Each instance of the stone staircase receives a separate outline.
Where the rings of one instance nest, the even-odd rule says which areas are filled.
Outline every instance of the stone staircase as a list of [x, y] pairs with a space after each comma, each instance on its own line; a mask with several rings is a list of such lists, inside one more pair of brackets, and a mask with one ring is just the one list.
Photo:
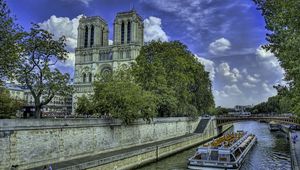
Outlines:
[[210, 120], [210, 118], [202, 118], [199, 123], [195, 131], [193, 132], [196, 133], [203, 133], [207, 125]]

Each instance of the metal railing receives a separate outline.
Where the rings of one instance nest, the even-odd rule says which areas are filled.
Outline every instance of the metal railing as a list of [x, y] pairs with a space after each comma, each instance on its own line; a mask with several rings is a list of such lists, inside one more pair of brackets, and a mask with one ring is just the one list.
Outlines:
[[283, 123], [298, 125], [300, 125], [300, 118], [296, 116], [288, 116], [276, 114], [258, 114], [254, 115], [246, 115], [248, 116], [242, 115], [223, 115], [216, 117], [216, 119], [218, 126], [230, 123], [238, 122], [239, 121], [254, 120], [258, 120], [273, 121], [277, 121]]

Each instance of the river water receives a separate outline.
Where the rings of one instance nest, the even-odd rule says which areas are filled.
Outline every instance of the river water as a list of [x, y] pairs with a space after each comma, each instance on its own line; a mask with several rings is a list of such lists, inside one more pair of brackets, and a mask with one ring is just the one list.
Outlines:
[[[243, 164], [241, 170], [291, 170], [290, 155], [289, 144], [284, 133], [282, 132], [270, 132], [268, 128], [268, 124], [264, 123], [260, 123], [255, 121], [248, 121], [246, 122], [240, 122], [234, 124], [234, 130], [243, 130], [247, 131], [256, 135], [258, 139], [257, 143], [247, 155]], [[146, 166], [139, 169], [140, 170], [187, 170], [187, 159], [193, 155], [196, 149], [196, 147], [190, 149], [164, 159], [160, 161]]]

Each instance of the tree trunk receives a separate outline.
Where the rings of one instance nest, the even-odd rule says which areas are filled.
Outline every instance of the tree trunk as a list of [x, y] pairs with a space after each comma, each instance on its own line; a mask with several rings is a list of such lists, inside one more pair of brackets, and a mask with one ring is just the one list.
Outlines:
[[35, 117], [36, 119], [40, 119], [41, 117], [41, 107], [40, 96], [37, 96], [35, 99]]
[[36, 105], [35, 108], [35, 117], [36, 119], [40, 119], [41, 117], [41, 107]]

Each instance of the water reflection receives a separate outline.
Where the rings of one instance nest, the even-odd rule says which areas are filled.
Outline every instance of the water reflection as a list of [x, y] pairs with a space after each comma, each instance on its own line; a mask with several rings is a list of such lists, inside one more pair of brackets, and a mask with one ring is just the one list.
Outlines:
[[[251, 150], [245, 159], [243, 166], [242, 165], [241, 170], [287, 170], [291, 169], [290, 158], [289, 145], [285, 135], [281, 132], [270, 132], [268, 128], [268, 124], [251, 121], [247, 121], [234, 124], [234, 130], [245, 130], [256, 135], [258, 139], [257, 145]], [[156, 163], [153, 163], [149, 165], [139, 169], [140, 170], [186, 170], [187, 164], [187, 158], [191, 157], [195, 153], [196, 147], [162, 160]]]

